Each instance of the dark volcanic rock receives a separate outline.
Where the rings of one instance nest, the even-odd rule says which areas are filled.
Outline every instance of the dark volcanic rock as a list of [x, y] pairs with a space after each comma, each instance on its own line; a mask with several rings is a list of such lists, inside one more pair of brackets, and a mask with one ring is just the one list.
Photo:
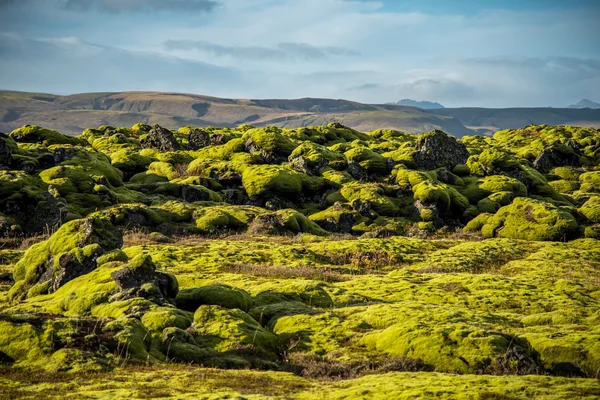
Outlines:
[[351, 162], [348, 162], [348, 171], [353, 178], [359, 181], [363, 181], [366, 180], [368, 175], [366, 171], [359, 163], [353, 161], [349, 161]]
[[189, 135], [188, 144], [188, 148], [191, 150], [197, 150], [208, 146], [212, 144], [210, 136], [206, 131], [198, 129], [194, 129]]
[[533, 163], [534, 168], [542, 172], [548, 172], [556, 167], [565, 166], [579, 166], [579, 157], [574, 148], [568, 145], [556, 144], [555, 145], [547, 147], [539, 153]]
[[206, 190], [202, 190], [190, 185], [185, 185], [181, 187], [181, 196], [184, 202], [190, 203], [200, 201], [208, 201], [210, 198], [210, 194]]
[[151, 300], [159, 304], [163, 304], [175, 298], [178, 292], [178, 284], [175, 277], [166, 273], [156, 271], [156, 268], [150, 256], [146, 255], [140, 255], [131, 260], [128, 266], [112, 273], [111, 276], [121, 291], [111, 300], [120, 300], [138, 297], [143, 297]]
[[416, 148], [417, 152], [413, 157], [419, 168], [430, 170], [445, 167], [451, 170], [457, 165], [466, 163], [469, 153], [465, 145], [452, 136], [450, 136], [439, 130], [434, 131], [421, 135], [417, 140]]
[[149, 132], [145, 138], [141, 140], [141, 145], [143, 149], [149, 148], [153, 148], [157, 149], [161, 151], [173, 151], [178, 150], [180, 146], [175, 137], [173, 133], [169, 130], [158, 125], [155, 125], [153, 129]]
[[0, 365], [3, 364], [10, 364], [14, 363], [15, 360], [14, 359], [3, 352], [0, 351]]
[[283, 220], [282, 216], [276, 213], [270, 213], [257, 216], [254, 220], [250, 225], [248, 229], [248, 233], [253, 234], [258, 234], [279, 235], [287, 232], [283, 224]]
[[7, 166], [11, 164], [12, 160], [12, 148], [8, 145], [9, 136], [5, 135], [5, 134], [0, 132], [0, 166]]
[[73, 158], [76, 154], [76, 149], [72, 148], [60, 147], [55, 150], [53, 154], [54, 164], [58, 165]]
[[103, 253], [99, 248], [98, 251], [88, 257], [80, 259], [73, 253], [63, 253], [58, 259], [59, 270], [53, 277], [52, 281], [51, 291], [55, 291], [68, 282], [78, 277], [86, 274], [92, 271], [97, 267], [96, 262], [97, 257]]
[[250, 138], [245, 144], [246, 150], [252, 154], [260, 154], [266, 164], [279, 164], [283, 163], [287, 161], [287, 156], [274, 153], [275, 152], [268, 151], [263, 149]]
[[304, 173], [308, 175], [318, 175], [320, 169], [328, 165], [328, 161], [324, 159], [319, 163], [314, 163], [302, 156], [297, 157], [289, 159], [291, 168], [299, 172]]
[[40, 193], [32, 197], [26, 189], [20, 189], [21, 198], [17, 200], [8, 200], [1, 204], [4, 213], [10, 216], [19, 223], [24, 231], [29, 232], [39, 232], [49, 226], [56, 226], [65, 218], [68, 213], [64, 200], [57, 199], [47, 192]]

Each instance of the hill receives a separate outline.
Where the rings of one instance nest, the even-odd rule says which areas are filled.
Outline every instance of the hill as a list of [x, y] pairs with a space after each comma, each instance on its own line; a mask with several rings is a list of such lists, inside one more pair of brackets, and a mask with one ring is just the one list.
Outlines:
[[0, 91], [0, 131], [8, 132], [25, 124], [41, 125], [73, 136], [80, 134], [86, 127], [103, 125], [130, 126], [136, 123], [158, 124], [174, 129], [187, 125], [202, 127], [212, 126], [233, 127], [243, 124], [251, 124], [258, 127], [273, 126], [292, 128], [314, 125], [325, 125], [333, 121], [363, 132], [379, 129], [394, 129], [412, 133], [422, 133], [436, 128], [458, 137], [475, 134], [490, 134], [503, 129], [517, 128], [531, 124], [566, 125], [600, 127], [600, 109], [517, 108], [497, 109], [475, 108], [460, 108], [424, 109], [393, 104], [379, 105], [365, 104], [344, 100], [306, 98], [293, 100], [270, 100], [226, 99], [192, 94], [149, 92], [91, 93], [62, 96], [48, 94]]
[[175, 93], [141, 92], [106, 93], [90, 93], [65, 96], [17, 92], [0, 92], [0, 131], [8, 132], [25, 124], [38, 124], [71, 135], [79, 135], [86, 127], [103, 125], [130, 126], [139, 122], [160, 125], [175, 129], [185, 125], [204, 127], [209, 126], [234, 127], [245, 123], [260, 127], [271, 125], [292, 128], [338, 122], [361, 131], [370, 131], [376, 129], [397, 129], [412, 133], [420, 133], [434, 129], [440, 129], [459, 137], [474, 133], [452, 117], [430, 114], [417, 108], [392, 105], [370, 105], [344, 100], [323, 99], [265, 100], [224, 99], [198, 95]]

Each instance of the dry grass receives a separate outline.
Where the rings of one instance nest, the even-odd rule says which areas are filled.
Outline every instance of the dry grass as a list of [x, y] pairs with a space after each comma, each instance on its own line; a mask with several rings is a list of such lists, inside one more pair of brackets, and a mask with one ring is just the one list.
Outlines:
[[377, 360], [367, 359], [347, 361], [336, 361], [326, 358], [319, 358], [313, 354], [305, 353], [296, 353], [291, 355], [289, 362], [289, 368], [296, 374], [305, 378], [333, 381], [345, 380], [358, 378], [362, 376], [374, 374], [384, 374], [390, 372], [408, 372], [427, 371], [431, 369], [420, 360], [401, 357], [385, 357]]
[[221, 267], [221, 271], [230, 273], [254, 276], [267, 277], [277, 279], [285, 279], [302, 278], [314, 280], [319, 280], [325, 282], [342, 282], [350, 279], [338, 270], [332, 268], [303, 266], [297, 267], [293, 267], [273, 266], [257, 264], [227, 264]]

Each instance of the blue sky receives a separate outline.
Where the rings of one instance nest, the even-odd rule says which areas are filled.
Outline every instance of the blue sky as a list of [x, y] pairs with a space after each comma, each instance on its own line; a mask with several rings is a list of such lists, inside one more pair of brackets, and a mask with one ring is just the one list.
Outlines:
[[94, 91], [154, 90], [198, 93], [222, 97], [249, 98], [284, 98], [317, 97], [342, 98], [371, 103], [381, 103], [407, 98], [440, 102], [447, 106], [517, 107], [530, 106], [566, 106], [586, 97], [600, 102], [600, 0], [187, 0], [0, 0], [0, 88], [65, 94]]

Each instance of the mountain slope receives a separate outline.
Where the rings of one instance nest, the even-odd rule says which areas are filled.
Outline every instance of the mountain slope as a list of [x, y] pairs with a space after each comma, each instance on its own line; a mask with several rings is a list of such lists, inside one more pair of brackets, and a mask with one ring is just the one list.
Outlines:
[[428, 112], [433, 114], [455, 118], [463, 125], [478, 132], [483, 134], [505, 129], [513, 129], [533, 124], [534, 125], [544, 124], [551, 125], [568, 125], [600, 128], [600, 110], [588, 109], [544, 108], [512, 108], [498, 109], [476, 108], [444, 108], [446, 109], [428, 110]]
[[449, 108], [429, 110], [392, 104], [380, 105], [365, 104], [344, 100], [307, 98], [290, 100], [278, 99], [253, 100], [249, 99], [226, 99], [192, 94], [149, 92], [89, 93], [61, 96], [48, 94], [0, 91], [0, 131], [8, 132], [26, 124], [34, 124], [58, 130], [70, 135], [77, 135], [87, 127], [100, 125], [129, 126], [139, 122], [160, 125], [175, 129], [185, 125], [235, 127], [241, 124], [249, 124], [259, 127], [271, 125], [292, 128], [336, 122], [364, 132], [380, 129], [395, 129], [418, 134], [438, 128], [457, 137], [476, 134], [488, 134], [502, 129], [517, 128], [531, 124], [568, 125], [600, 127], [600, 109], [518, 108], [497, 109], [475, 108]]
[[474, 133], [452, 117], [431, 114], [417, 108], [392, 105], [368, 105], [350, 101], [329, 99], [264, 100], [226, 99], [190, 94], [148, 92], [90, 93], [62, 96], [34, 93], [10, 92], [0, 92], [0, 131], [10, 131], [25, 124], [37, 124], [75, 136], [89, 126], [107, 125], [128, 126], [140, 122], [152, 124], [156, 123], [172, 128], [177, 128], [184, 125], [233, 127], [246, 123], [261, 127], [269, 125], [284, 127], [298, 127], [324, 124], [335, 121], [359, 130], [368, 131], [380, 128], [396, 129], [414, 133], [419, 133], [439, 128], [458, 137]]

